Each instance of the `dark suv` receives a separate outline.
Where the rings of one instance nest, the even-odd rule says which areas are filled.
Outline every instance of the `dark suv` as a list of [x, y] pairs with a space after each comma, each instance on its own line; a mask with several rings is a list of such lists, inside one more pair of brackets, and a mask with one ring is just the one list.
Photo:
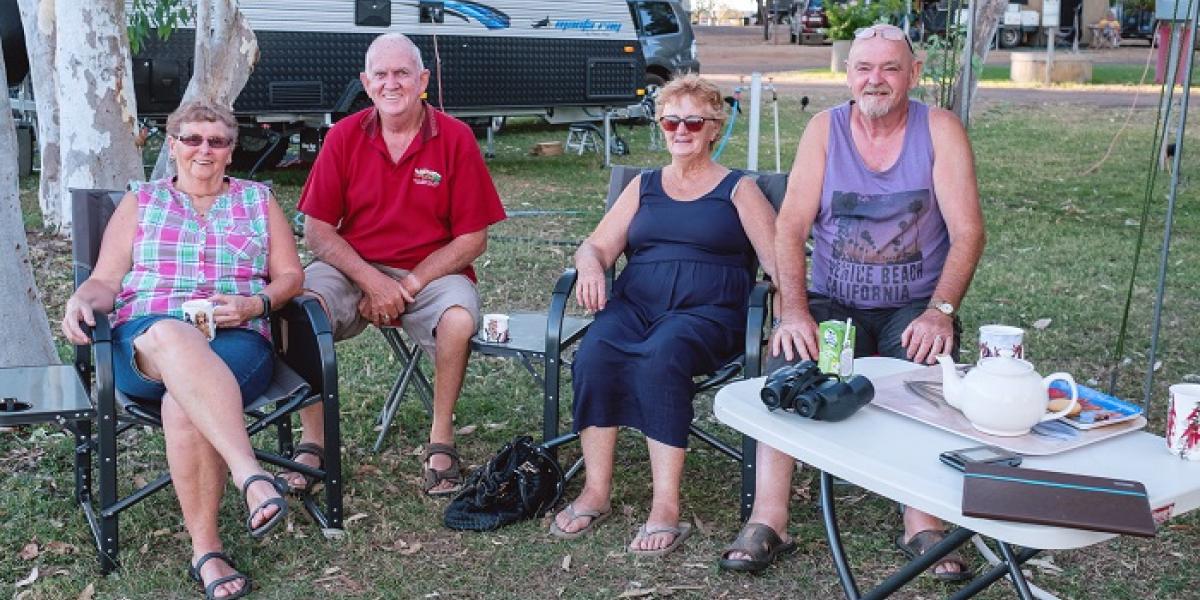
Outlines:
[[826, 33], [829, 25], [825, 10], [825, 0], [797, 0], [793, 5], [793, 12], [790, 25], [790, 42], [795, 43], [805, 44], [812, 43], [821, 44], [827, 41]]

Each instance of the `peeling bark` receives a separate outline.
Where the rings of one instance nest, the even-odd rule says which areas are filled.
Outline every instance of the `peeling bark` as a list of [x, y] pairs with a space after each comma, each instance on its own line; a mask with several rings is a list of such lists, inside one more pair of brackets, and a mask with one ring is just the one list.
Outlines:
[[[39, 298], [33, 276], [19, 198], [17, 165], [15, 160], [0, 160], [0, 251], [5, 257], [0, 263], [0, 340], [0, 367], [23, 366], [42, 366], [59, 363], [51, 338], [45, 310]], [[8, 94], [0, 95], [0, 156], [14, 158], [17, 154], [16, 134]], [[3, 50], [0, 46], [0, 81], [6, 81]]]
[[[236, 0], [197, 0], [195, 12], [196, 37], [193, 74], [183, 97], [183, 102], [203, 99], [211, 103], [230, 107], [243, 88], [259, 58], [259, 50], [255, 34], [238, 8]], [[175, 164], [169, 161], [165, 152], [160, 153], [151, 179], [174, 175]]]
[[70, 188], [123, 189], [131, 179], [144, 179], [140, 152], [135, 144], [136, 110], [132, 81], [124, 4], [122, 0], [58, 0], [55, 4], [55, 62], [59, 116], [61, 184], [60, 202], [63, 212], [55, 223], [64, 231], [70, 230]]
[[36, 100], [40, 165], [39, 204], [44, 222], [49, 225], [56, 225], [62, 222], [63, 215], [70, 212], [69, 206], [62, 206], [63, 196], [61, 189], [60, 169], [59, 115], [57, 97], [57, 75], [55, 69], [55, 51], [54, 0], [18, 0], [30, 65], [34, 94]]

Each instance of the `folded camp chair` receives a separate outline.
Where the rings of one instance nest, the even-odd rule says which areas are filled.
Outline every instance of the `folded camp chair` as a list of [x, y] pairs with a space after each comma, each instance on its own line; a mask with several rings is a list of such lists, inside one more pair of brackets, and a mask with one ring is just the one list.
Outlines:
[[[552, 294], [545, 331], [544, 396], [544, 433], [547, 446], [556, 447], [578, 438], [575, 433], [559, 434], [559, 405], [561, 383], [562, 353], [586, 332], [586, 324], [576, 329], [577, 323], [565, 314], [577, 276], [575, 269], [569, 267], [557, 281]], [[769, 324], [769, 297], [772, 282], [764, 278], [752, 288], [747, 317], [746, 348], [744, 353], [696, 383], [695, 394], [716, 388], [736, 379], [761, 376], [761, 352], [764, 345], [764, 330]], [[744, 515], [753, 501], [755, 441], [744, 435], [741, 451], [732, 447], [692, 422], [689, 433], [743, 465], [741, 508]], [[787, 173], [748, 173], [756, 182], [777, 212], [782, 204], [787, 185]], [[627, 166], [613, 166], [606, 201], [606, 210], [611, 207], [632, 179], [648, 169]], [[610, 290], [615, 274], [615, 267], [605, 273]], [[580, 468], [578, 463], [568, 471], [568, 478]]]
[[[342, 529], [343, 519], [337, 373], [331, 329], [324, 311], [314, 298], [296, 298], [272, 316], [272, 332], [277, 354], [274, 378], [267, 392], [245, 408], [248, 433], [252, 436], [272, 426], [277, 430], [278, 447], [275, 453], [255, 448], [258, 460], [311, 476], [323, 483], [324, 508], [320, 506], [319, 497], [311, 492], [304, 497], [304, 507], [322, 529]], [[75, 428], [77, 454], [83, 457], [76, 466], [77, 493], [97, 546], [101, 570], [104, 574], [118, 567], [119, 546], [118, 519], [121, 512], [170, 484], [170, 474], [164, 474], [123, 497], [118, 497], [117, 465], [121, 459], [117, 443], [118, 435], [137, 426], [162, 427], [158, 406], [134, 402], [114, 388], [110, 324], [105, 315], [96, 315], [96, 327], [91, 330], [92, 345], [75, 347], [75, 368], [89, 393], [94, 392], [96, 435], [91, 434], [91, 422]], [[87, 279], [95, 264], [104, 230], [124, 192], [76, 189], [71, 191], [73, 204], [72, 249], [76, 287]], [[293, 441], [290, 415], [301, 407], [323, 402], [325, 426], [324, 439], [326, 452], [324, 469], [316, 469], [292, 461]], [[98, 501], [92, 496], [93, 456], [98, 463]]]

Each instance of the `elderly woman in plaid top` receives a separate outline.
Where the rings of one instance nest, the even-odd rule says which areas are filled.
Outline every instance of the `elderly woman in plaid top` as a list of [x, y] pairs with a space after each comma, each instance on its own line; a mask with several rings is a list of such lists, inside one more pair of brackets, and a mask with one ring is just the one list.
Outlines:
[[[274, 480], [258, 465], [243, 424], [242, 407], [265, 391], [272, 377], [273, 357], [267, 313], [299, 293], [303, 274], [289, 223], [266, 185], [226, 177], [238, 125], [228, 109], [197, 102], [184, 104], [169, 117], [167, 149], [179, 172], [175, 178], [133, 183], [108, 224], [95, 270], [67, 302], [61, 330], [73, 344], [89, 343], [80, 323], [95, 324], [95, 311], [113, 314], [115, 387], [130, 397], [161, 404], [169, 467], [193, 549], [187, 573], [204, 587], [207, 598], [238, 598], [250, 592], [250, 580], [223, 554], [216, 516], [228, 473], [239, 483], [250, 513], [246, 525], [255, 538], [264, 536], [284, 519], [288, 509]], [[210, 342], [198, 329], [184, 320], [183, 302], [205, 298], [215, 305], [216, 338]]]

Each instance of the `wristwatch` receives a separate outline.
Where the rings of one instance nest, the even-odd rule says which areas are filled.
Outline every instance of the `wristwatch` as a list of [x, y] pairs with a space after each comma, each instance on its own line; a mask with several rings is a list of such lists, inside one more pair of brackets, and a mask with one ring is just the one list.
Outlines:
[[934, 298], [930, 302], [927, 308], [936, 310], [947, 316], [953, 316], [955, 309], [954, 305], [947, 301]]

